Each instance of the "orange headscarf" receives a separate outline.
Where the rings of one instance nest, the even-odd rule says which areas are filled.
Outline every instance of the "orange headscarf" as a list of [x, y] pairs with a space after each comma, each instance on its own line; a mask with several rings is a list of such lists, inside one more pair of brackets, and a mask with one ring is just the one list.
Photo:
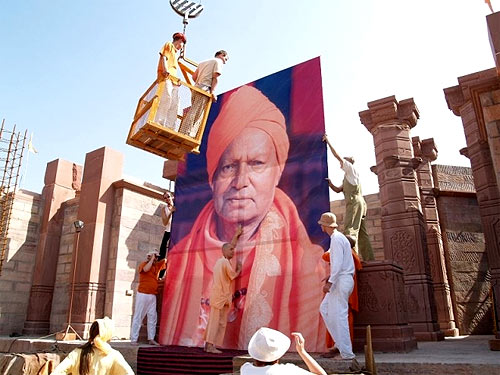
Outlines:
[[279, 109], [265, 96], [256, 88], [249, 86], [244, 86], [232, 93], [222, 106], [217, 118], [212, 125], [208, 139], [207, 150], [206, 154], [207, 160], [207, 170], [209, 178], [209, 183], [211, 184], [220, 159], [226, 149], [236, 137], [246, 128], [254, 128], [262, 130], [269, 135], [274, 145], [279, 166], [282, 172], [288, 156], [289, 142], [286, 130], [286, 125], [284, 117]]

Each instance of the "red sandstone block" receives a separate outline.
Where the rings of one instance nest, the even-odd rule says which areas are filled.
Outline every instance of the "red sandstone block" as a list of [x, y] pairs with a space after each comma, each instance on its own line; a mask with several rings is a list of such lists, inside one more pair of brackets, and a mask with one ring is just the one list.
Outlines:
[[[4, 326], [4, 319], [9, 319], [9, 316], [12, 321], [22, 319], [21, 316], [25, 317], [26, 307], [28, 300], [27, 298], [22, 304], [13, 302], [6, 303], [1, 305], [2, 307], [2, 323], [0, 326]], [[2, 292], [2, 298], [9, 298], [10, 300], [11, 293], [5, 293], [5, 296]]]
[[5, 279], [6, 280], [14, 282], [22, 281], [26, 281], [27, 276], [25, 273], [21, 273], [7, 269], [3, 268], [5, 269], [2, 269], [2, 283]]
[[491, 96], [494, 103], [496, 104], [500, 103], [500, 90], [493, 90], [495, 91], [491, 91]]
[[60, 275], [64, 273], [65, 272], [64, 265], [64, 264], [59, 263], [57, 266], [56, 271], [56, 275]]
[[67, 263], [65, 264], [64, 265], [64, 273], [68, 274], [68, 275], [72, 272], [73, 268], [73, 264], [71, 263]]
[[2, 279], [0, 282], [0, 292], [9, 292], [13, 290], [15, 285], [12, 281], [4, 280]]
[[381, 231], [381, 219], [379, 218], [370, 220], [370, 227], [369, 225], [370, 230], [375, 231]]
[[134, 228], [137, 221], [141, 219], [143, 216], [143, 211], [136, 209], [128, 207], [122, 207], [121, 219], [122, 223], [125, 217], [126, 218], [134, 220], [132, 225], [131, 228]]
[[40, 208], [38, 204], [32, 204], [30, 208], [30, 212], [35, 215], [38, 215], [40, 212]]
[[20, 272], [29, 274], [31, 276], [32, 271], [34, 266], [34, 264], [33, 262], [29, 263], [23, 262], [17, 262], [17, 271]]
[[70, 283], [70, 280], [68, 274], [64, 273], [65, 274], [57, 274], [56, 277], [56, 285], [66, 284]]
[[[486, 124], [487, 133], [490, 138], [493, 138], [500, 137], [500, 123], [497, 121], [493, 122], [491, 122]], [[500, 103], [498, 106], [500, 111]], [[495, 149], [494, 149], [490, 151], [495, 151]], [[500, 118], [500, 113], [499, 114], [499, 120]], [[498, 152], [498, 147], [497, 150]]]
[[[26, 305], [28, 302], [29, 298], [29, 294], [27, 293], [20, 293], [16, 291], [12, 291], [14, 292], [10, 292], [2, 293], [2, 300], [5, 296], [5, 300], [8, 301], [8, 304], [19, 305]], [[15, 283], [15, 288], [17, 283]]]
[[61, 264], [71, 263], [72, 262], [73, 254], [60, 254], [58, 259], [58, 263]]
[[[17, 262], [13, 260], [9, 260], [9, 258], [12, 258], [17, 255], [16, 253], [16, 255], [8, 257], [5, 258], [2, 268], [4, 271], [9, 270], [15, 270], [17, 263]], [[1, 281], [5, 280], [6, 279], [4, 275], [2, 275]]]
[[[130, 282], [131, 282], [135, 279], [136, 273], [135, 269], [129, 269], [131, 268], [127, 269], [122, 269], [118, 270], [118, 271], [115, 278], [116, 281], [124, 282], [126, 283], [120, 286], [125, 288], [125, 289], [130, 287]], [[127, 283], [129, 284], [127, 286], [126, 282]]]
[[165, 178], [172, 181], [175, 181], [177, 174], [178, 165], [178, 161], [171, 160], [167, 160], [164, 162], [163, 173], [163, 178]]
[[380, 200], [379, 195], [377, 192], [376, 194], [372, 194], [366, 195], [364, 197], [366, 202], [369, 203], [376, 204], [380, 204]]
[[[22, 292], [29, 292], [31, 288], [31, 283], [27, 282], [28, 283], [20, 283], [20, 282], [15, 284], [15, 291]], [[30, 280], [28, 281], [31, 281], [31, 277]]]
[[495, 121], [500, 120], [500, 104], [495, 104], [497, 105], [493, 105], [486, 107], [483, 108], [484, 115], [484, 119], [485, 123], [489, 123]]
[[[31, 243], [32, 244], [28, 244], [24, 243], [15, 253], [15, 257], [16, 261], [20, 261], [30, 263], [28, 262], [33, 262], [34, 264], [34, 257], [36, 249], [36, 245]], [[11, 259], [14, 256], [10, 256]]]

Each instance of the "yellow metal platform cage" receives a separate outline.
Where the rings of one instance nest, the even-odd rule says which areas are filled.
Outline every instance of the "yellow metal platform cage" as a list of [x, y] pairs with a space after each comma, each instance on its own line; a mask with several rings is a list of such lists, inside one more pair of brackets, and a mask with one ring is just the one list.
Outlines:
[[[178, 61], [184, 80], [171, 76], [165, 79], [157, 79], [140, 98], [127, 139], [128, 144], [171, 160], [184, 160], [185, 154], [190, 153], [198, 154], [206, 123], [213, 99], [211, 94], [193, 85], [191, 78], [193, 72], [187, 65]], [[189, 61], [193, 66], [197, 64]]]

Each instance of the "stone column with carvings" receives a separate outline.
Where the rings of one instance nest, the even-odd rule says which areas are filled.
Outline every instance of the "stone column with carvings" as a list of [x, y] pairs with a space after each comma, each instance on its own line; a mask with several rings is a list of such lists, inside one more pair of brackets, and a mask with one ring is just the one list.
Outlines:
[[47, 164], [42, 195], [42, 218], [40, 226], [40, 232], [36, 255], [32, 285], [26, 319], [23, 330], [24, 334], [45, 334], [49, 332], [52, 300], [56, 275], [56, 270], [60, 244], [60, 237], [63, 218], [60, 210], [62, 203], [74, 197], [79, 188], [82, 167], [68, 161], [57, 159]]
[[[458, 78], [459, 85], [444, 90], [445, 95], [448, 106], [454, 114], [461, 117], [466, 138], [467, 148], [462, 153], [467, 156], [470, 160], [485, 239], [490, 270], [495, 312], [496, 326], [500, 328], [500, 188], [497, 174], [500, 169], [500, 154], [494, 145], [498, 146], [500, 123], [500, 103], [499, 97], [500, 79], [495, 69], [490, 69]], [[500, 331], [497, 331], [496, 338], [490, 342], [491, 349], [500, 350]]]
[[412, 327], [408, 324], [408, 320], [404, 286], [404, 273], [402, 268], [390, 261], [371, 261], [363, 263], [363, 268], [359, 271], [358, 278], [359, 310], [355, 315], [354, 337], [355, 337], [353, 345], [356, 351], [363, 351], [366, 341], [366, 326], [371, 325], [373, 349], [377, 351], [392, 352], [408, 352], [417, 348], [417, 342]]
[[71, 320], [72, 325], [79, 334], [86, 337], [91, 323], [97, 318], [103, 317], [105, 304], [107, 268], [108, 262], [113, 208], [115, 191], [112, 183], [122, 178], [123, 156], [120, 152], [104, 147], [86, 154], [78, 213], [78, 219], [84, 221], [84, 227], [80, 234], [77, 255], [74, 299]]
[[361, 121], [374, 138], [376, 161], [374, 171], [378, 177], [382, 210], [382, 225], [385, 259], [394, 261], [402, 266], [404, 270], [405, 292], [408, 310], [408, 319], [418, 340], [441, 340], [445, 337], [437, 322], [437, 315], [430, 271], [430, 266], [425, 227], [415, 169], [420, 165], [422, 159], [414, 158], [409, 130], [415, 126], [419, 117], [419, 113], [413, 99], [407, 99], [399, 102], [392, 96], [368, 103], [368, 109], [359, 113]]
[[422, 158], [422, 162], [416, 170], [420, 189], [421, 201], [426, 227], [427, 244], [429, 253], [431, 273], [436, 304], [438, 320], [441, 330], [448, 336], [458, 336], [459, 332], [456, 327], [446, 265], [443, 241], [439, 221], [439, 217], [435, 193], [435, 187], [431, 164], [432, 161], [436, 160], [438, 152], [433, 138], [421, 140], [417, 137], [412, 138], [414, 153], [416, 157]]

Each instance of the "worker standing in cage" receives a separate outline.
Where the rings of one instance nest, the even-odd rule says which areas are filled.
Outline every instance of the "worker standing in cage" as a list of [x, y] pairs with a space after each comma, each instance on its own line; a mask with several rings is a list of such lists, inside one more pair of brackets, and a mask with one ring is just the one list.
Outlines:
[[175, 130], [178, 110], [179, 98], [178, 90], [180, 85], [174, 80], [168, 78], [171, 76], [177, 79], [178, 62], [177, 55], [186, 42], [186, 36], [182, 33], [178, 32], [174, 34], [173, 33], [172, 42], [165, 43], [160, 52], [160, 56], [158, 64], [158, 80], [165, 79], [165, 88], [160, 99], [159, 107], [156, 116], [157, 122], [162, 125]]
[[215, 89], [217, 85], [219, 76], [221, 75], [223, 66], [228, 61], [228, 53], [224, 50], [216, 51], [214, 58], [201, 62], [192, 76], [195, 82], [196, 87], [210, 94], [210, 95], [205, 95], [192, 89], [191, 106], [189, 111], [186, 115], [181, 124], [180, 132], [194, 138], [197, 134], [206, 107], [211, 96], [215, 102], [218, 99], [215, 93]]

